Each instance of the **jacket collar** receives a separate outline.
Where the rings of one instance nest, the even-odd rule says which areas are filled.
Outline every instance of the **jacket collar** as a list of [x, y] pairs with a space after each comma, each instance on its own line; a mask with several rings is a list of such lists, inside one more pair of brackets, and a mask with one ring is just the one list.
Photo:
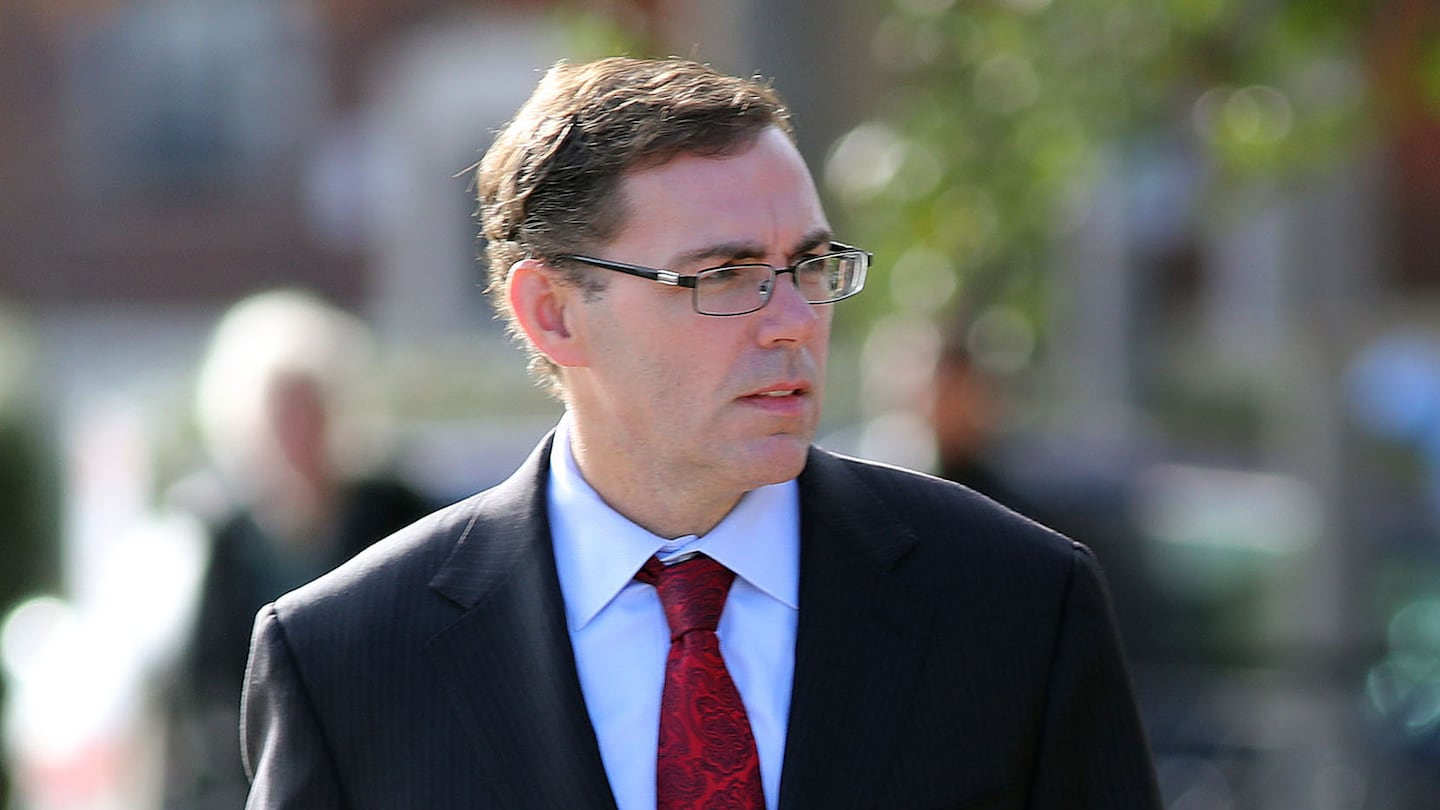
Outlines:
[[544, 495], [551, 435], [546, 437], [512, 477], [471, 501], [472, 512], [450, 556], [429, 586], [464, 609], [459, 619], [429, 640], [429, 651], [454, 708], [479, 756], [478, 766], [490, 782], [501, 806], [595, 810], [614, 810], [614, 802], [579, 685], [553, 557]]
[[876, 806], [913, 703], [914, 689], [931, 635], [934, 611], [903, 566], [918, 540], [881, 493], [869, 486], [849, 460], [813, 448], [800, 479], [801, 519], [800, 607], [794, 684], [778, 810], [835, 806]]

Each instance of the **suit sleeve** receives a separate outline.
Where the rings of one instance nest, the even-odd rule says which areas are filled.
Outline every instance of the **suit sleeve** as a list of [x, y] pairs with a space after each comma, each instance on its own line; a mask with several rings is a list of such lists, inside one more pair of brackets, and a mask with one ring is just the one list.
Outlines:
[[261, 609], [254, 626], [242, 700], [241, 739], [245, 768], [251, 782], [246, 810], [340, 810], [344, 806], [330, 749], [273, 604]]
[[1044, 734], [1040, 744], [1029, 805], [1036, 810], [1159, 810], [1162, 804], [1148, 744], [1134, 698], [1111, 605], [1099, 567], [1089, 552], [1077, 545], [1069, 588], [1053, 657], [1045, 711]]

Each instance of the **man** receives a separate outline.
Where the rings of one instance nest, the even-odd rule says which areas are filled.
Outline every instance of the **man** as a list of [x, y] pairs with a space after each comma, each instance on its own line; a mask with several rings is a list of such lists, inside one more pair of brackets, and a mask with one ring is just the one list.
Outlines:
[[477, 176], [493, 293], [501, 312], [566, 405], [566, 416], [510, 480], [404, 529], [338, 570], [260, 611], [252, 643], [242, 726], [253, 808], [462, 808], [841, 807], [1158, 808], [1157, 790], [1099, 572], [1086, 550], [954, 483], [830, 455], [811, 446], [819, 418], [833, 303], [860, 290], [870, 256], [835, 242], [779, 100], [764, 84], [724, 76], [689, 61], [612, 59], [552, 69], [484, 157]]

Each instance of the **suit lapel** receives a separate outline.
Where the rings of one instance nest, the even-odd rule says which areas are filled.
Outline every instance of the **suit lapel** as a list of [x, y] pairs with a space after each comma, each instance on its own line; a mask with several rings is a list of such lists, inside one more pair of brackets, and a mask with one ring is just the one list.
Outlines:
[[916, 540], [906, 528], [885, 512], [876, 498], [866, 497], [866, 487], [835, 457], [813, 449], [800, 481], [801, 521], [800, 609], [794, 682], [781, 787], [780, 810], [814, 807], [875, 805], [902, 725], [911, 707], [912, 684], [922, 666], [934, 612], [896, 570]]
[[513, 477], [483, 496], [454, 552], [430, 585], [466, 610], [460, 619], [432, 638], [429, 649], [454, 706], [480, 756], [479, 766], [495, 788], [498, 807], [613, 809], [615, 805], [579, 685], [554, 562], [546, 506], [545, 490], [550, 442], [547, 438]]

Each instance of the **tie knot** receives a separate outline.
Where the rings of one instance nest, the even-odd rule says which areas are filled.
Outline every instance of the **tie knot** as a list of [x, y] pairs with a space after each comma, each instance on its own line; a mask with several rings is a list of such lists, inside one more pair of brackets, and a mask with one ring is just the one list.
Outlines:
[[672, 641], [693, 630], [715, 631], [731, 585], [735, 577], [735, 573], [709, 557], [698, 555], [682, 562], [667, 566], [652, 556], [637, 574], [636, 579], [655, 586], [661, 599], [671, 631]]

